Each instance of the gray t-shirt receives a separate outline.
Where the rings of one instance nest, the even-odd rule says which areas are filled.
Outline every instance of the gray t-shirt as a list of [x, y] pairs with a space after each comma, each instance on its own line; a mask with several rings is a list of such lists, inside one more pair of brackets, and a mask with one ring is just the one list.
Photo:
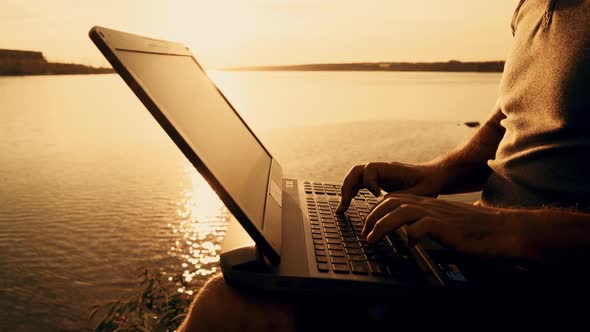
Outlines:
[[494, 159], [488, 162], [493, 171], [482, 195], [482, 203], [495, 206], [535, 208], [546, 206], [569, 207], [590, 210], [590, 0], [522, 0], [518, 6], [513, 19], [514, 44], [505, 66], [499, 93], [500, 108], [507, 117], [500, 123], [506, 130]]

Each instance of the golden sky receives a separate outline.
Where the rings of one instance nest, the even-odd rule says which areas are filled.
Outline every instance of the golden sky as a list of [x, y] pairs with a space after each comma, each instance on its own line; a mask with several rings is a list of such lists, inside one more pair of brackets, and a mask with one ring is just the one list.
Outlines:
[[518, 0], [491, 1], [471, 0], [191, 0], [50, 0], [0, 0], [0, 48], [42, 50], [50, 60], [78, 62], [100, 65], [107, 64], [86, 35], [93, 25], [98, 25], [185, 43], [191, 48], [199, 61], [208, 67], [310, 63], [380, 61], [496, 60], [505, 58], [511, 42], [510, 21]]

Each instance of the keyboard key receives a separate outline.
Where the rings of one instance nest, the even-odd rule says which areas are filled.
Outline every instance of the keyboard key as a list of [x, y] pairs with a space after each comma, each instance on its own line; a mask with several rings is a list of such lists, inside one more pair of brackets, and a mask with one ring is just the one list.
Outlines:
[[368, 273], [368, 269], [366, 263], [362, 262], [353, 261], [352, 263], [351, 261], [351, 268], [353, 273], [358, 274], [366, 274]]
[[344, 242], [343, 244], [345, 248], [355, 249], [359, 249], [361, 248], [358, 243], [354, 242]]
[[340, 235], [343, 237], [351, 237], [355, 235], [352, 231], [340, 231]]
[[332, 263], [346, 264], [347, 262], [346, 258], [344, 257], [335, 256], [330, 258]]
[[325, 237], [328, 239], [340, 239], [340, 237], [334, 230], [334, 233], [326, 233]]
[[338, 257], [345, 257], [345, 255], [343, 250], [329, 250], [329, 256]]
[[313, 239], [313, 241], [314, 245], [323, 244], [323, 241], [320, 239]]
[[327, 272], [329, 271], [329, 267], [328, 264], [324, 263], [318, 263], [317, 265], [319, 273], [320, 272]]
[[326, 241], [326, 243], [331, 244], [341, 244], [341, 242], [340, 238], [327, 238]]
[[350, 255], [361, 255], [362, 253], [363, 252], [359, 249], [347, 248], [345, 248], [346, 253]]
[[362, 255], [347, 255], [347, 259], [350, 261], [353, 261], [362, 262], [366, 261], [365, 257]]
[[365, 197], [363, 196], [356, 196], [353, 201], [354, 203], [357, 207], [362, 206], [360, 207], [365, 206]]
[[316, 262], [319, 263], [327, 263], [327, 256], [323, 255], [319, 255], [321, 256], [316, 256]]
[[322, 238], [321, 234], [312, 234], [312, 238], [315, 239], [322, 239]]
[[342, 273], [344, 274], [349, 273], [350, 270], [349, 269], [348, 264], [332, 264], [332, 268], [335, 273]]
[[324, 256], [326, 255], [326, 251], [324, 250], [315, 250], [316, 256]]
[[317, 250], [323, 250], [321, 251], [325, 250], [325, 249], [324, 245], [320, 244], [316, 244], [315, 246], [314, 244], [314, 249]]
[[329, 250], [342, 250], [345, 248], [340, 244], [329, 244], [327, 245]]

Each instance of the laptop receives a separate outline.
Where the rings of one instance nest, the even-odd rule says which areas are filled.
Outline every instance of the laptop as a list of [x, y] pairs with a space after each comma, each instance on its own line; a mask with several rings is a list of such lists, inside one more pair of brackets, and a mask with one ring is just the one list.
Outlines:
[[422, 289], [427, 290], [464, 286], [473, 282], [456, 261], [436, 253], [436, 261], [421, 243], [411, 248], [406, 246], [402, 233], [393, 233], [375, 245], [369, 245], [360, 235], [364, 219], [379, 199], [364, 189], [360, 191], [345, 214], [341, 215], [335, 213], [341, 194], [340, 184], [284, 178], [280, 162], [274, 158], [223, 94], [210, 79], [186, 46], [179, 43], [155, 39], [95, 26], [89, 33], [91, 39], [106, 58], [182, 152], [216, 192], [233, 216], [225, 239], [221, 257], [221, 267], [226, 282], [237, 287], [288, 293], [340, 293], [380, 296]]

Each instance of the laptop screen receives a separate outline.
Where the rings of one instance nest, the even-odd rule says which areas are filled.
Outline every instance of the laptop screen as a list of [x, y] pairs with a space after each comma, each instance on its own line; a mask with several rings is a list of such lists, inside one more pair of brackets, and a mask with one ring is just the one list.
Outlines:
[[262, 228], [268, 178], [271, 165], [271, 157], [253, 135], [190, 55], [188, 56], [117, 50], [117, 56], [124, 65], [142, 86], [165, 116], [196, 153], [204, 164], [230, 195], [246, 215], [258, 228]]

